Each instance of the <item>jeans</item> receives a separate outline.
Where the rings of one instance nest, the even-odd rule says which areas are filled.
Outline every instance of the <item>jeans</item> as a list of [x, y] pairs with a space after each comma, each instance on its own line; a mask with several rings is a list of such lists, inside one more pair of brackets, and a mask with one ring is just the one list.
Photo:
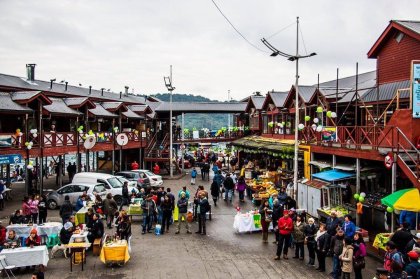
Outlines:
[[195, 178], [191, 178], [191, 184], [195, 184], [196, 182], [196, 178], [194, 177]]
[[206, 214], [198, 214], [199, 229], [198, 232], [206, 234]]
[[39, 213], [39, 224], [42, 224], [46, 222], [47, 213]]
[[223, 199], [228, 200], [229, 198], [229, 201], [232, 201], [232, 197], [233, 193], [232, 194], [233, 190], [231, 189], [225, 189], [225, 198]]
[[298, 242], [296, 243], [295, 244], [295, 257], [298, 258], [302, 258], [303, 260], [304, 256], [304, 243], [302, 242]]
[[157, 223], [162, 223], [163, 212], [160, 206], [157, 207], [158, 210]]
[[107, 214], [106, 216], [107, 224], [108, 228], [111, 228], [114, 218], [114, 215], [112, 214]]
[[335, 255], [334, 253], [333, 258], [333, 275], [334, 279], [339, 279], [341, 274], [341, 267], [339, 257], [339, 255]]
[[279, 239], [277, 249], [277, 256], [281, 256], [283, 250], [283, 255], [287, 255], [291, 236], [290, 234], [285, 235], [283, 234], [279, 234]]
[[354, 269], [355, 277], [355, 279], [360, 279], [364, 278], [362, 276], [362, 269]]
[[151, 215], [143, 215], [143, 219], [142, 230], [144, 232], [146, 232], [146, 227], [148, 232], [149, 231], [150, 231], [152, 226], [151, 217]]
[[188, 223], [187, 218], [187, 213], [179, 213], [178, 217], [178, 221], [177, 232], [179, 232], [181, 227], [181, 222], [185, 222], [186, 226], [187, 232], [190, 232], [190, 223]]
[[239, 193], [239, 198], [241, 201], [244, 200], [244, 191], [238, 191]]
[[166, 230], [169, 230], [170, 220], [172, 215], [172, 211], [167, 211], [169, 212], [164, 211], [166, 212], [163, 212], [162, 218], [162, 222], [161, 233], [164, 233], [166, 227]]
[[322, 251], [318, 250], [315, 252], [317, 253], [318, 263], [319, 266], [318, 267], [321, 271], [325, 271], [325, 263], [326, 253]]
[[350, 279], [350, 273], [346, 272], [343, 272], [342, 275], [342, 279]]

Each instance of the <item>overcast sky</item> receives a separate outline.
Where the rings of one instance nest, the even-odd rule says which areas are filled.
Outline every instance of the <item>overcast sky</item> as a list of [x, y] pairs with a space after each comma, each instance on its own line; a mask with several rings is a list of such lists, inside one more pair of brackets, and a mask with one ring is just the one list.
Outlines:
[[[73, 0], [69, 1], [45, 0], [0, 0], [0, 73], [25, 76], [25, 63], [37, 63], [36, 78], [66, 80], [71, 84], [111, 89], [116, 92], [122, 91], [126, 84], [137, 93], [150, 94], [166, 91], [162, 77], [169, 74], [169, 65], [173, 65], [173, 80], [176, 92], [202, 95], [213, 99], [226, 100], [228, 89], [234, 99], [244, 98], [256, 91], [266, 92], [270, 90], [287, 91], [294, 82], [295, 64], [281, 58], [274, 58], [250, 45], [232, 29], [210, 0], [112, 0]], [[319, 72], [321, 81], [334, 80], [337, 66], [342, 77], [354, 74], [357, 61], [361, 72], [375, 69], [375, 60], [367, 59], [366, 54], [388, 24], [390, 19], [404, 19], [419, 20], [420, 0], [379, 0], [375, 1], [359, 0], [344, 1], [330, 0], [215, 0], [219, 7], [248, 40], [264, 51], [268, 51], [260, 41], [261, 37], [268, 37], [287, 26], [291, 26], [268, 40], [284, 52], [295, 52], [296, 25], [290, 25], [300, 16], [302, 32], [307, 52], [318, 52], [317, 56], [306, 59], [300, 63], [300, 84], [315, 84]], [[300, 52], [304, 55], [305, 49], [301, 40]]]

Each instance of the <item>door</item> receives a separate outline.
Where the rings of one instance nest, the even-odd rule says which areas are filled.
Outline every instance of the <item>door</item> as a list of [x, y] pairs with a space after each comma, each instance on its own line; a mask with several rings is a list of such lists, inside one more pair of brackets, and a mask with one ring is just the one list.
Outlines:
[[65, 196], [67, 196], [67, 194], [70, 198], [70, 203], [71, 201], [71, 195], [73, 192], [73, 185], [68, 185], [61, 188], [61, 189], [57, 191], [59, 200], [57, 201], [59, 205], [60, 205], [64, 204]]
[[321, 192], [319, 189], [312, 187], [308, 186], [307, 189], [307, 193], [308, 199], [307, 203], [308, 207], [308, 213], [313, 216], [318, 218], [318, 216], [317, 209], [321, 207]]
[[306, 184], [300, 183], [298, 185], [298, 206], [299, 209], [308, 209], [308, 192], [307, 194], [308, 187]]

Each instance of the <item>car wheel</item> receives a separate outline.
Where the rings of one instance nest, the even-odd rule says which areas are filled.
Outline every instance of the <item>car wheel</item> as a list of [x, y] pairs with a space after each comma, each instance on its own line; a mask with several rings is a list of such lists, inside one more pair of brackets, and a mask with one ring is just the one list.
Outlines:
[[57, 209], [58, 206], [56, 201], [51, 199], [47, 201], [47, 204], [48, 208], [52, 210]]
[[116, 196], [113, 197], [115, 201], [117, 204], [118, 205], [120, 206], [122, 203], [122, 196], [118, 196], [120, 195]]

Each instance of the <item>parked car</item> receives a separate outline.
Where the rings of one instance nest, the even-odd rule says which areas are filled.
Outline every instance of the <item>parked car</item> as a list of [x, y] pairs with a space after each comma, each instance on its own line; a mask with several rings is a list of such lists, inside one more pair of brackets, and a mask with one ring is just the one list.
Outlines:
[[162, 176], [158, 175], [155, 174], [148, 170], [145, 170], [140, 169], [136, 170], [132, 170], [132, 172], [136, 172], [142, 175], [144, 175], [148, 178], [150, 182], [150, 186], [153, 188], [157, 188], [162, 186], [163, 184]]
[[49, 209], [55, 209], [63, 204], [66, 196], [70, 196], [70, 201], [74, 206], [79, 196], [81, 196], [85, 190], [87, 194], [91, 194], [95, 192], [99, 194], [101, 198], [105, 199], [108, 192], [103, 183], [92, 184], [84, 183], [72, 183], [62, 187], [55, 191], [50, 192], [47, 197], [47, 205]]
[[128, 182], [128, 186], [131, 190], [131, 188], [135, 190], [136, 193], [139, 192], [137, 188], [137, 182], [135, 181], [131, 181], [125, 178], [124, 176], [116, 175], [117, 179], [122, 183]]
[[[82, 172], [80, 173], [76, 173], [73, 179], [72, 183], [87, 183], [92, 184], [103, 183], [107, 189], [113, 196], [119, 206], [122, 202], [122, 188], [123, 184], [116, 176], [108, 174], [101, 173], [87, 172]], [[129, 192], [131, 192], [134, 187], [128, 186]]]
[[145, 173], [138, 172], [136, 171], [122, 171], [117, 173], [116, 174], [116, 175], [125, 177], [128, 180], [134, 182], [136, 182], [137, 187], [140, 188], [145, 188], [150, 187], [150, 180]]

